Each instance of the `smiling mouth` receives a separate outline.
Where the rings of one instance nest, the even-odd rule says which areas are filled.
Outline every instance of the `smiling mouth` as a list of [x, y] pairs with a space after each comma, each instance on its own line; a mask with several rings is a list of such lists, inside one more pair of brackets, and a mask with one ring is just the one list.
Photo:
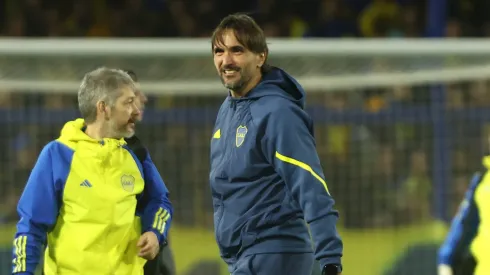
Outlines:
[[238, 71], [236, 70], [224, 70], [223, 73], [224, 76], [232, 76], [238, 74]]

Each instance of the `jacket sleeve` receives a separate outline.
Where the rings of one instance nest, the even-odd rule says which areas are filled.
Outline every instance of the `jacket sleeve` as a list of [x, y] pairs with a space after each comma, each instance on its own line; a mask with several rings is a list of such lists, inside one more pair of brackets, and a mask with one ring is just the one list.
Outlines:
[[277, 173], [282, 177], [294, 198], [299, 204], [303, 211], [305, 220], [309, 225], [315, 246], [315, 255], [322, 268], [327, 264], [341, 265], [343, 245], [336, 228], [336, 224], [338, 217], [338, 212], [333, 209], [334, 201], [330, 194], [323, 174], [322, 169], [315, 145], [311, 120], [307, 114], [296, 105], [286, 106], [271, 112], [266, 119], [265, 127], [261, 128], [265, 132], [264, 137], [261, 141], [264, 153], [269, 162], [273, 165]]
[[144, 232], [153, 231], [158, 237], [160, 245], [161, 244], [166, 241], [172, 219], [173, 209], [168, 196], [169, 192], [156, 167], [148, 154], [142, 164], [145, 182], [145, 186], [143, 194], [139, 199], [137, 208], [141, 210], [142, 214], [142, 228]]
[[442, 264], [451, 266], [462, 257], [462, 256], [468, 248], [476, 234], [480, 220], [477, 206], [474, 199], [475, 191], [481, 180], [481, 174], [477, 174], [473, 176], [470, 185], [461, 204], [457, 213], [451, 222], [451, 226], [445, 240], [439, 250], [438, 257], [438, 264]]
[[62, 188], [61, 183], [54, 180], [53, 173], [53, 165], [52, 156], [50, 152], [50, 145], [47, 145], [42, 151], [28, 179], [28, 181], [18, 203], [18, 212], [20, 219], [18, 223], [14, 241], [12, 274], [34, 274], [42, 253], [46, 244], [47, 233], [56, 222], [58, 214]]

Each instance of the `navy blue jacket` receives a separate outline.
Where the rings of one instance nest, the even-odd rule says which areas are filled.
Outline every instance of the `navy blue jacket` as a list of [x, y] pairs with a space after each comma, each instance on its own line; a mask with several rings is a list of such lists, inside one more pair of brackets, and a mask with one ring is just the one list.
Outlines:
[[335, 202], [329, 194], [315, 146], [312, 120], [304, 110], [305, 94], [301, 86], [288, 74], [277, 68], [273, 68], [270, 72], [264, 75], [260, 83], [243, 98], [233, 98], [229, 95], [220, 108], [214, 130], [214, 135], [211, 141], [211, 161], [210, 182], [212, 191], [214, 210], [214, 222], [216, 237], [222, 256], [226, 262], [231, 263], [239, 257], [251, 254], [262, 253], [312, 252], [312, 247], [307, 224], [308, 223], [314, 243], [316, 257], [322, 266], [326, 264], [335, 264], [340, 265], [343, 247], [342, 242], [336, 229], [338, 214], [333, 208]]

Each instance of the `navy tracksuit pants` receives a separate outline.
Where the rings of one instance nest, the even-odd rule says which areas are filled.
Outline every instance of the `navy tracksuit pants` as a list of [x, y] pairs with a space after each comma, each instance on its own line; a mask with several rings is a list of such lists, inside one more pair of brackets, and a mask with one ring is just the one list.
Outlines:
[[267, 254], [256, 254], [243, 257], [237, 260], [232, 269], [232, 275], [311, 275], [314, 263], [314, 257], [312, 253], [269, 253]]

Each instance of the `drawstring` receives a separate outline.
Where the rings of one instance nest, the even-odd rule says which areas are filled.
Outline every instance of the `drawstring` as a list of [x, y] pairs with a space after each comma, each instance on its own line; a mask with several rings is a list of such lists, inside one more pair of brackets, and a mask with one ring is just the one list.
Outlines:
[[231, 99], [230, 109], [231, 108], [234, 110], [232, 111], [236, 111], [237, 107], [238, 101], [234, 99]]

